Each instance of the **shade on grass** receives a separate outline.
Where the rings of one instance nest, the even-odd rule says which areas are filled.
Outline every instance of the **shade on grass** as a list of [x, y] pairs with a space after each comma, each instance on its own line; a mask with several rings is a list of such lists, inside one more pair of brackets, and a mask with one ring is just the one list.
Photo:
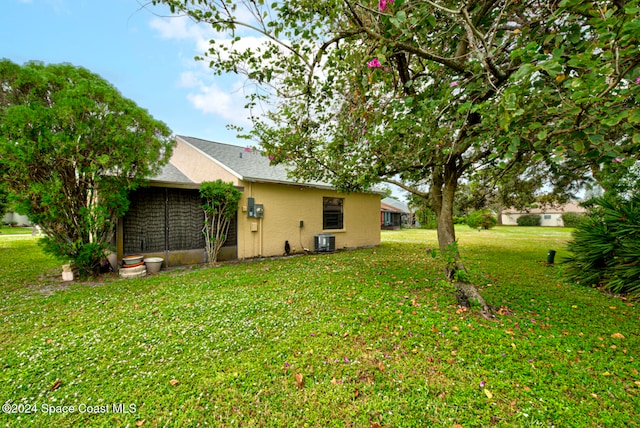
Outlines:
[[[331, 254], [232, 264], [210, 269], [184, 269], [136, 280], [110, 280], [67, 286], [58, 281], [58, 263], [42, 255], [33, 240], [0, 240], [0, 313], [4, 324], [0, 334], [1, 398], [6, 403], [37, 405], [37, 414], [0, 414], [0, 424], [28, 426], [197, 426], [373, 426], [568, 426], [619, 426], [640, 424], [638, 396], [640, 392], [638, 310], [633, 303], [559, 281], [559, 267], [544, 265], [547, 250], [553, 248], [562, 256], [569, 232], [562, 229], [500, 227], [480, 232], [464, 227], [458, 230], [461, 251], [474, 280], [489, 303], [502, 308], [494, 321], [483, 320], [476, 312], [458, 309], [452, 287], [442, 281], [441, 266], [424, 251], [437, 243], [434, 231], [384, 231], [381, 247]], [[118, 406], [101, 415], [79, 411], [78, 405], [98, 406], [117, 404], [133, 405], [136, 413], [117, 413]], [[76, 406], [74, 413], [43, 414], [42, 406]]]

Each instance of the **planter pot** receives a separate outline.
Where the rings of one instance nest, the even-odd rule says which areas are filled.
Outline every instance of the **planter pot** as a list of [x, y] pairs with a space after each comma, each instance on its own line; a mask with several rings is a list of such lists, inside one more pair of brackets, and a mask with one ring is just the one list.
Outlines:
[[62, 280], [65, 281], [73, 281], [74, 277], [74, 273], [72, 269], [70, 264], [66, 264], [62, 266]]
[[132, 267], [122, 267], [119, 271], [119, 276], [127, 278], [133, 278], [145, 276], [147, 272], [146, 266], [144, 264], [140, 264]]
[[130, 256], [126, 256], [122, 259], [124, 265], [135, 265], [141, 263], [143, 259], [143, 255], [128, 255]]
[[153, 274], [158, 273], [160, 270], [162, 266], [164, 259], [159, 257], [150, 257], [144, 259], [144, 263], [147, 268], [148, 273]]

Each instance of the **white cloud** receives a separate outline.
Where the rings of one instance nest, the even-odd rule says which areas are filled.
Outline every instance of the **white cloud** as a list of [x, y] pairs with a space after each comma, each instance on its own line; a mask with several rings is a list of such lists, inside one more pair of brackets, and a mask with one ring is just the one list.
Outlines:
[[242, 88], [241, 82], [233, 83], [222, 88], [214, 82], [207, 83], [199, 78], [196, 74], [185, 72], [181, 77], [181, 82], [194, 90], [190, 91], [187, 95], [188, 101], [198, 110], [204, 113], [218, 116], [223, 118], [236, 125], [246, 125], [250, 123], [248, 118], [249, 112], [243, 108], [246, 102]]
[[150, 27], [158, 32], [161, 38], [165, 39], [182, 40], [192, 40], [197, 41], [204, 40], [208, 40], [212, 34], [213, 30], [202, 25], [199, 25], [195, 23], [189, 18], [185, 16], [175, 16], [173, 17], [164, 17], [166, 18], [155, 17], [149, 22]]
[[[188, 54], [180, 54], [184, 58], [189, 58], [189, 60], [181, 61], [181, 65], [184, 69], [176, 81], [176, 86], [187, 89], [186, 97], [190, 104], [205, 114], [218, 116], [236, 125], [245, 126], [251, 123], [247, 117], [251, 114], [243, 107], [246, 103], [244, 83], [244, 77], [235, 75], [216, 76], [208, 66], [208, 61], [193, 61], [193, 54], [202, 56], [209, 50], [211, 39], [220, 44], [231, 45], [231, 40], [221, 33], [217, 33], [211, 28], [205, 24], [196, 23], [186, 16], [165, 18], [157, 17], [152, 18], [149, 25], [163, 39], [185, 42], [190, 50]], [[244, 36], [233, 46], [239, 50], [254, 48], [264, 43], [267, 39], [262, 37]]]

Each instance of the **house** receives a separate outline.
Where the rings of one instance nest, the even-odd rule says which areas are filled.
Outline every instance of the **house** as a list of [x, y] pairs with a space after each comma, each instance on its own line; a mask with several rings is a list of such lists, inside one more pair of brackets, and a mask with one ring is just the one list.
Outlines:
[[31, 226], [32, 224], [28, 217], [14, 212], [7, 212], [2, 219], [2, 223], [10, 225]]
[[517, 219], [521, 216], [527, 214], [537, 214], [541, 216], [541, 226], [552, 226], [563, 227], [564, 225], [562, 218], [562, 214], [570, 212], [577, 213], [585, 213], [586, 209], [582, 207], [576, 202], [571, 202], [559, 205], [549, 204], [539, 207], [526, 210], [517, 210], [513, 208], [507, 209], [502, 211], [502, 225], [517, 225]]
[[384, 230], [398, 230], [402, 227], [409, 227], [413, 225], [413, 215], [406, 204], [393, 198], [388, 197], [381, 200], [380, 215], [380, 228]]
[[198, 190], [201, 182], [220, 180], [233, 183], [243, 193], [237, 214], [232, 224], [226, 241], [219, 255], [220, 260], [246, 259], [260, 257], [283, 256], [287, 241], [292, 254], [308, 251], [374, 246], [380, 244], [379, 213], [381, 196], [377, 193], [341, 193], [328, 184], [321, 182], [299, 182], [289, 177], [285, 165], [271, 165], [269, 159], [256, 150], [178, 135], [171, 159], [159, 174], [150, 181], [150, 187], [139, 189], [130, 195], [130, 207], [125, 217], [119, 220], [116, 235], [116, 256], [119, 261], [124, 255], [133, 253], [162, 257], [169, 266], [207, 262], [203, 234], [204, 215]]

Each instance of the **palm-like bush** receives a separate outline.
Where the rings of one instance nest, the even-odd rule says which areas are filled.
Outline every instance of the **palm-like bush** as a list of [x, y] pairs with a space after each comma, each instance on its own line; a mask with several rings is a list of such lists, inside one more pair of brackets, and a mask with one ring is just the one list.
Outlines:
[[623, 293], [640, 294], [640, 194], [626, 200], [606, 195], [592, 200], [587, 217], [576, 228], [573, 234], [573, 240], [567, 245], [573, 256], [565, 260], [567, 266], [565, 273], [568, 279], [588, 286], [602, 286], [613, 293]]

